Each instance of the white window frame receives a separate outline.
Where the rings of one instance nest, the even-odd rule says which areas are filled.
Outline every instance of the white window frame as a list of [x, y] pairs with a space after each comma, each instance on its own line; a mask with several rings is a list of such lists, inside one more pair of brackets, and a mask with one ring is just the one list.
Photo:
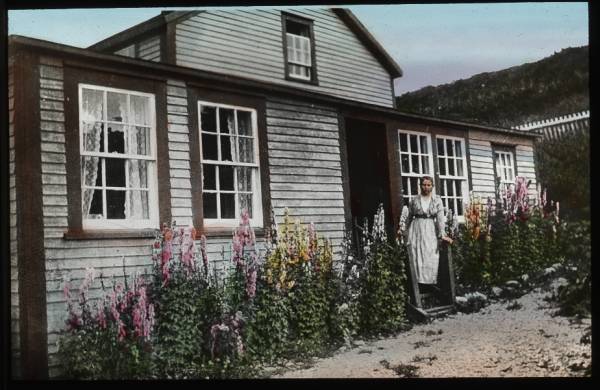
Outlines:
[[[494, 153], [495, 171], [496, 177], [500, 177], [500, 183], [501, 187], [505, 190], [510, 187], [514, 187], [516, 176], [515, 156], [512, 151], [504, 150], [499, 150], [495, 149]], [[510, 164], [506, 162], [508, 157], [510, 160]], [[512, 173], [512, 177], [508, 174], [508, 172]]]
[[[250, 224], [254, 227], [263, 228], [263, 217], [259, 153], [257, 112], [255, 108], [218, 103], [207, 101], [198, 101], [198, 125], [200, 149], [200, 165], [209, 164], [220, 166], [247, 167], [254, 168], [252, 171], [252, 201], [253, 215], [250, 219]], [[204, 160], [202, 137], [203, 133], [214, 135], [217, 137], [217, 148], [218, 158], [221, 158], [221, 147], [220, 118], [218, 114], [216, 116], [216, 132], [206, 132], [202, 130], [201, 107], [206, 106], [251, 112], [251, 116], [254, 159], [255, 163], [236, 162], [215, 160]], [[237, 172], [234, 168], [234, 191], [221, 191], [219, 187], [219, 175], [216, 173], [216, 190], [201, 190], [204, 192], [217, 194], [217, 215], [220, 215], [220, 193], [235, 193], [235, 218], [230, 219], [216, 218], [203, 218], [204, 227], [230, 228], [238, 226], [241, 214], [241, 210], [239, 206], [238, 189]], [[237, 122], [237, 115], [234, 115], [236, 136], [238, 127]], [[204, 180], [202, 177], [202, 188], [204, 184]], [[201, 169], [204, 172], [203, 166]]]
[[[127, 161], [132, 160], [143, 160], [148, 161], [148, 170], [147, 174], [148, 184], [148, 219], [86, 219], [82, 209], [82, 229], [87, 230], [99, 229], [106, 230], [136, 229], [155, 228], [159, 227], [158, 202], [158, 196], [156, 126], [156, 107], [154, 94], [89, 84], [78, 83], [79, 133], [79, 143], [80, 157], [88, 156], [101, 158], [103, 166], [102, 172], [103, 176], [103, 186], [99, 188], [95, 186], [85, 186], [85, 181], [81, 178], [81, 202], [83, 207], [85, 189], [101, 189], [103, 193], [103, 216], [107, 213], [106, 190], [125, 190], [126, 194], [125, 203], [129, 198], [129, 191], [137, 189], [128, 187], [128, 174], [127, 163], [125, 168], [126, 182], [126, 187], [106, 187], [106, 158], [121, 158]], [[82, 132], [82, 120], [83, 89], [103, 91], [103, 115], [102, 122], [104, 126], [104, 152], [91, 152], [85, 150], [84, 139]], [[123, 154], [115, 152], [109, 153], [107, 148], [108, 142], [107, 130], [109, 123], [116, 123], [129, 126], [136, 126], [150, 127], [150, 155], [143, 155]], [[131, 111], [130, 96], [149, 97], [149, 104], [150, 126], [141, 124], [108, 121], [107, 96], [108, 91], [127, 95], [128, 113], [128, 118], [133, 118]], [[81, 171], [77, 174], [81, 175]]]
[[[310, 81], [312, 78], [312, 67], [311, 38], [303, 36], [286, 32], [286, 42], [288, 69], [288, 76], [295, 78]], [[293, 44], [291, 48], [289, 42], [295, 42], [295, 38], [296, 39], [304, 40], [308, 49], [307, 53], [308, 55], [308, 62], [304, 62], [300, 60], [295, 60], [289, 56], [290, 51], [297, 53], [296, 57], [303, 58], [303, 54], [304, 52], [301, 47], [297, 49]], [[303, 74], [295, 73], [294, 70], [296, 67], [307, 68], [308, 70], [308, 76]]]
[[[417, 194], [420, 194], [420, 178], [427, 175], [434, 178], [434, 165], [431, 135], [428, 133], [414, 131], [401, 129], [398, 129], [398, 152], [401, 177], [407, 177], [410, 186], [410, 177], [417, 177]], [[421, 152], [421, 146], [420, 142], [416, 142], [419, 152], [414, 154], [411, 150], [410, 141], [410, 135], [424, 136], [426, 137], [429, 153], [425, 154]], [[414, 173], [412, 170], [412, 156], [417, 154], [419, 162], [420, 173]], [[402, 159], [402, 155], [406, 153], [409, 157], [409, 163], [408, 172], [403, 172]], [[423, 173], [421, 156], [427, 156], [429, 164], [429, 173]], [[402, 133], [407, 135], [407, 152], [403, 152], [401, 149], [401, 143], [400, 139]], [[406, 189], [407, 196], [402, 195], [403, 201], [407, 197], [409, 202], [414, 195], [412, 195], [410, 189]], [[435, 186], [432, 191], [432, 194], [435, 194]]]
[[[438, 160], [438, 171], [437, 173], [441, 187], [448, 183], [443, 180], [460, 180], [463, 205], [463, 215], [457, 215], [457, 219], [460, 223], [464, 222], [464, 213], [466, 204], [469, 202], [469, 188], [466, 152], [466, 142], [464, 138], [459, 137], [436, 135], [436, 153]], [[446, 148], [447, 148], [446, 140], [449, 140], [453, 142], [458, 141], [460, 142], [461, 152], [462, 157], [460, 157], [463, 169], [463, 175], [458, 177], [457, 173], [458, 159], [455, 154], [453, 157], [448, 156]], [[440, 156], [437, 147], [437, 140], [443, 140], [445, 156]], [[442, 176], [439, 163], [440, 159], [446, 159], [446, 174]], [[451, 197], [441, 194], [444, 193], [448, 194], [445, 187], [443, 193], [440, 187], [440, 197], [444, 200], [455, 199], [459, 198], [455, 195]], [[454, 169], [455, 175], [449, 175], [448, 162], [450, 157], [454, 162]], [[456, 201], [454, 201], [455, 209], [456, 211]], [[454, 193], [456, 194], [456, 189]]]

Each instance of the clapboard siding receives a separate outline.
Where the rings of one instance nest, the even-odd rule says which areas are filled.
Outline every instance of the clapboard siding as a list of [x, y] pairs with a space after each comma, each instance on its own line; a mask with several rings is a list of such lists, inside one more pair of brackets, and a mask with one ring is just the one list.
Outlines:
[[10, 312], [11, 342], [11, 374], [13, 378], [19, 378], [21, 372], [20, 365], [19, 298], [18, 269], [18, 249], [17, 230], [18, 224], [15, 173], [15, 155], [14, 142], [15, 138], [14, 129], [14, 112], [15, 114], [14, 93], [15, 89], [14, 80], [14, 57], [9, 57], [8, 68], [8, 84], [9, 136], [9, 206], [10, 254], [10, 296], [11, 308]]
[[178, 65], [257, 79], [307, 89], [345, 98], [388, 107], [393, 107], [393, 95], [390, 76], [380, 63], [337, 16], [330, 10], [323, 10], [315, 12], [288, 11], [313, 20], [317, 74], [319, 82], [318, 86], [285, 80], [281, 17], [280, 11], [262, 10], [206, 11], [176, 24], [176, 52]]
[[[342, 183], [337, 118], [335, 110], [327, 107], [315, 106], [284, 100], [268, 99], [266, 112], [269, 156], [270, 184], [271, 199], [277, 224], [283, 223], [283, 217], [286, 207], [291, 217], [300, 219], [303, 224], [314, 223], [317, 231], [325, 237], [337, 240], [333, 247], [337, 260], [341, 249], [339, 240], [343, 236], [345, 216], [344, 211], [344, 196]], [[306, 140], [324, 137], [330, 142], [325, 145], [305, 142]], [[281, 129], [287, 129], [291, 135], [281, 134]]]
[[476, 137], [472, 138], [472, 132], [469, 132], [469, 151], [470, 159], [469, 164], [471, 172], [471, 183], [474, 196], [479, 196], [485, 199], [490, 196], [495, 198], [495, 186], [493, 162], [493, 152], [491, 143], [485, 137], [481, 138], [476, 138], [481, 135], [476, 133]]
[[171, 214], [179, 226], [186, 226], [192, 224], [192, 209], [191, 176], [189, 135], [187, 103], [187, 93], [186, 84], [180, 81], [170, 80], [167, 83], [167, 105], [168, 127], [168, 143], [170, 163], [171, 198]]
[[140, 58], [140, 59], [153, 61], [157, 62], [161, 62], [161, 52], [160, 48], [161, 44], [161, 40], [164, 39], [161, 35], [156, 35], [158, 36], [153, 36], [142, 41], [133, 43], [133, 44], [114, 52], [114, 54], [130, 57]]
[[[63, 71], [62, 61], [47, 57], [41, 57], [39, 66], [40, 74], [40, 105], [41, 127], [42, 189], [42, 202], [44, 234], [44, 253], [48, 250], [47, 246], [51, 237], [67, 230], [67, 221], [66, 154], [65, 144]], [[54, 272], [49, 270], [52, 260], [46, 256], [46, 281], [53, 279]], [[58, 314], [51, 305], [47, 305], [46, 310], [48, 319], [56, 317]], [[48, 320], [47, 327], [48, 333], [57, 332], [62, 326], [57, 327]], [[56, 233], [46, 237], [47, 229], [51, 229]], [[46, 295], [46, 300], [51, 293], [47, 288]], [[65, 311], [63, 306], [60, 315]], [[50, 350], [50, 340], [47, 346]]]
[[161, 62], [161, 53], [160, 48], [161, 40], [161, 36], [155, 36], [148, 39], [138, 43], [138, 55], [137, 53], [138, 58], [157, 62]]
[[522, 176], [531, 181], [528, 191], [531, 200], [536, 199], [538, 195], [537, 190], [537, 180], [535, 167], [534, 160], [534, 154], [533, 147], [526, 145], [518, 145], [515, 147], [516, 153], [516, 160], [517, 172], [519, 176]]
[[469, 131], [469, 140], [470, 167], [472, 176], [473, 192], [484, 197], [491, 196], [495, 196], [495, 177], [493, 157], [493, 149], [492, 144], [499, 145], [515, 146], [515, 159], [517, 174], [532, 181], [528, 190], [531, 201], [537, 196], [536, 186], [537, 181], [535, 169], [533, 143], [530, 138], [520, 137], [516, 135], [502, 135], [480, 131]]

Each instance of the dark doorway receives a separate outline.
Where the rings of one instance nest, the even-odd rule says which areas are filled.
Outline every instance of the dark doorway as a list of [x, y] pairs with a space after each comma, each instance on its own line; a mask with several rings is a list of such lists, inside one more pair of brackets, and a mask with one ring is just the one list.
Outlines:
[[389, 238], [394, 233], [390, 202], [390, 192], [386, 134], [385, 124], [347, 118], [346, 123], [346, 136], [351, 210], [353, 227], [355, 222], [363, 226], [364, 218], [368, 219], [369, 226], [372, 226], [373, 218], [379, 204], [383, 202], [386, 222], [386, 230]]

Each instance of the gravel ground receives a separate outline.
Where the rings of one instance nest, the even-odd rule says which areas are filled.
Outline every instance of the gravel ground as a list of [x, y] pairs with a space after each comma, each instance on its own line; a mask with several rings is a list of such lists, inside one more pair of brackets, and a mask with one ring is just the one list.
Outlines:
[[331, 357], [314, 361], [312, 365], [296, 366], [290, 365], [287, 371], [272, 374], [271, 378], [342, 378], [455, 377], [553, 377], [584, 376], [585, 367], [591, 366], [591, 344], [581, 344], [580, 340], [591, 323], [591, 319], [580, 320], [553, 315], [557, 309], [543, 298], [550, 294], [538, 288], [512, 301], [498, 301], [487, 306], [478, 312], [469, 314], [458, 313], [420, 325], [416, 325], [410, 330], [391, 338], [366, 342], [358, 341], [353, 348], [342, 348]]

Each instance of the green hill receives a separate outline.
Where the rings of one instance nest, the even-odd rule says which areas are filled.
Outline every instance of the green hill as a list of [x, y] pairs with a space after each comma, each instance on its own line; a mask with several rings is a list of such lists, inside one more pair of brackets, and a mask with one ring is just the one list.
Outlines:
[[429, 86], [416, 91], [404, 94], [396, 98], [399, 111], [455, 120], [506, 127], [589, 109], [589, 53], [588, 46], [573, 48], [568, 48], [536, 62], [524, 64], [499, 71], [482, 73], [466, 79], [435, 87]]

